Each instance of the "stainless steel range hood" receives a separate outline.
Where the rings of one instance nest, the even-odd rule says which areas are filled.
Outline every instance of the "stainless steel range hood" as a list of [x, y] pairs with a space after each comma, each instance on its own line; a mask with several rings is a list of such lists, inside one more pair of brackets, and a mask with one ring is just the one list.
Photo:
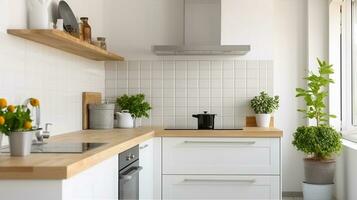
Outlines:
[[184, 44], [180, 45], [156, 45], [152, 46], [152, 51], [157, 55], [227, 55], [246, 55], [251, 49], [250, 45], [221, 45], [221, 0], [184, 0]]

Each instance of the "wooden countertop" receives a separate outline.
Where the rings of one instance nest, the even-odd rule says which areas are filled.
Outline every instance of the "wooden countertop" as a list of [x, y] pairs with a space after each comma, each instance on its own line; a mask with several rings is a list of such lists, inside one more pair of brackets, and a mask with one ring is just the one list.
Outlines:
[[150, 128], [126, 129], [102, 130], [88, 130], [59, 135], [51, 138], [48, 142], [92, 142], [107, 143], [107, 144], [81, 154], [63, 154], [59, 153], [55, 154], [40, 154], [36, 153], [25, 157], [12, 157], [4, 153], [0, 154], [0, 179], [67, 179], [101, 162], [126, 150], [154, 137], [228, 137], [265, 137], [269, 138], [274, 137], [282, 137], [283, 131], [273, 128], [251, 128], [244, 128], [244, 130], [218, 130], [214, 131], [210, 130], [164, 130], [158, 129], [154, 130]]
[[275, 128], [266, 128], [250, 127], [246, 127], [242, 129], [244, 130], [184, 130], [186, 129], [178, 130], [164, 130], [160, 129], [155, 131], [155, 136], [158, 137], [243, 137], [248, 138], [246, 137], [253, 138], [273, 138], [282, 137], [284, 132], [280, 130]]

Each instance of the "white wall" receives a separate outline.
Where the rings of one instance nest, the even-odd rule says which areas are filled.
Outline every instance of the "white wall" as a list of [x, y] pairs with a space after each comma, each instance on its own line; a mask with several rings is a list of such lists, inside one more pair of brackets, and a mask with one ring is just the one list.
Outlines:
[[306, 74], [305, 70], [307, 66], [307, 0], [275, 0], [274, 37], [274, 55], [275, 69], [274, 77], [275, 93], [280, 95], [281, 101], [279, 110], [276, 114], [276, 123], [278, 127], [284, 130], [284, 134], [282, 147], [283, 151], [283, 191], [301, 191], [301, 183], [303, 179], [303, 167], [302, 154], [297, 152], [291, 143], [292, 139], [292, 134], [299, 125], [303, 125], [305, 122], [302, 115], [297, 112], [297, 108], [304, 106], [302, 102], [295, 97], [295, 88], [304, 86], [303, 78]]
[[[42, 119], [42, 123], [51, 122], [55, 125], [51, 129], [52, 133], [55, 134], [73, 131], [81, 129], [81, 93], [84, 91], [91, 91], [104, 92], [105, 73], [104, 68], [104, 62], [96, 62], [29, 41], [6, 34], [6, 28], [26, 28], [26, 11], [25, 0], [0, 0], [0, 72], [1, 76], [0, 81], [0, 97], [6, 98], [10, 104], [21, 104], [26, 98], [33, 97], [39, 98], [41, 102]], [[101, 14], [96, 12], [95, 5], [101, 5], [101, 1], [91, 1], [92, 10], [83, 10], [81, 5], [74, 6], [74, 10], [80, 10], [84, 14], [94, 18], [99, 17], [98, 22], [99, 25]], [[68, 3], [77, 2], [73, 0]]]

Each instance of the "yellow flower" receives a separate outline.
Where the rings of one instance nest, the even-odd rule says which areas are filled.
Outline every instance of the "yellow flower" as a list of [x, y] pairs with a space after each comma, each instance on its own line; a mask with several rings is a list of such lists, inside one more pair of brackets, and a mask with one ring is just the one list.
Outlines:
[[40, 104], [39, 100], [35, 98], [31, 98], [30, 100], [30, 104], [34, 107], [38, 107]]
[[5, 124], [5, 118], [2, 116], [0, 116], [0, 126]]
[[0, 98], [0, 109], [2, 109], [6, 107], [7, 105], [7, 103], [6, 99], [2, 98]]
[[26, 121], [24, 124], [24, 129], [28, 130], [32, 128], [32, 123], [30, 121]]
[[16, 110], [15, 106], [11, 105], [10, 104], [7, 108], [8, 111], [12, 113], [15, 112], [15, 108]]

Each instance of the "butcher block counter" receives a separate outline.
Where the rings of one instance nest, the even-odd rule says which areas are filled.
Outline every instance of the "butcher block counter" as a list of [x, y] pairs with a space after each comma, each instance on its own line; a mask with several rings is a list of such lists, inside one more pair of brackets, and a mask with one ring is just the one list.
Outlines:
[[87, 169], [112, 157], [130, 148], [148, 140], [154, 137], [223, 137], [227, 138], [231, 137], [244, 138], [279, 138], [283, 136], [283, 131], [273, 128], [261, 128], [252, 127], [241, 130], [167, 130], [147, 128], [127, 129], [99, 130], [87, 130], [54, 136], [47, 142], [84, 142], [107, 143], [104, 145], [81, 154], [57, 153], [34, 153], [25, 157], [11, 157], [6, 153], [0, 153], [0, 179], [31, 179], [54, 180], [67, 179], [86, 170]]

